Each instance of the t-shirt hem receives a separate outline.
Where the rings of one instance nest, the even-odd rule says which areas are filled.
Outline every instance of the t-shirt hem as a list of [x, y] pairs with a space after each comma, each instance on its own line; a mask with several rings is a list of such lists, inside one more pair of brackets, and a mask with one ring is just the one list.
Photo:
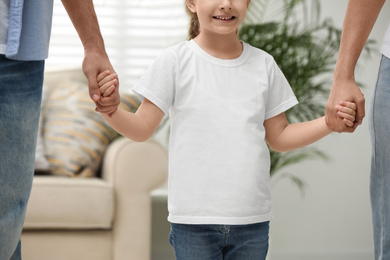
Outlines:
[[168, 113], [169, 108], [166, 106], [164, 102], [155, 95], [153, 94], [148, 90], [144, 88], [142, 88], [136, 87], [131, 90], [143, 101], [144, 98], [148, 99], [160, 109], [161, 109], [166, 116]]
[[265, 120], [266, 120], [278, 115], [279, 114], [286, 111], [299, 103], [296, 97], [294, 96], [293, 96], [287, 100], [280, 105], [273, 109], [267, 112], [266, 111]]
[[382, 50], [382, 54], [386, 57], [390, 59], [390, 48], [388, 51], [384, 50]]
[[217, 225], [243, 225], [259, 223], [270, 221], [272, 218], [272, 212], [258, 216], [239, 218], [204, 217], [188, 217], [172, 216], [168, 216], [168, 221], [172, 223], [181, 224], [194, 224]]
[[388, 58], [390, 58], [390, 23], [389, 25], [386, 32], [381, 48], [381, 53]]

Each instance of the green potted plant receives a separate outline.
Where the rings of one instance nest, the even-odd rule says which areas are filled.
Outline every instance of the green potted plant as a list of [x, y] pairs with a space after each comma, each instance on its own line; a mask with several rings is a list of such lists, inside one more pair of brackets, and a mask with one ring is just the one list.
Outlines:
[[[299, 101], [299, 105], [294, 107], [286, 112], [287, 117], [290, 122], [294, 122], [311, 120], [324, 115], [327, 98], [330, 90], [333, 68], [335, 64], [340, 41], [341, 30], [335, 27], [330, 18], [320, 20], [320, 1], [294, 0], [283, 0], [282, 21], [261, 22], [261, 17], [254, 14], [258, 13], [264, 14], [269, 0], [253, 0], [248, 10], [247, 19], [239, 31], [239, 38], [246, 42], [267, 52], [272, 55], [286, 77]], [[305, 182], [295, 175], [290, 173], [283, 173], [282, 168], [309, 159], [328, 159], [328, 156], [313, 146], [301, 149], [283, 153], [277, 153], [271, 150], [271, 176], [275, 178], [288, 177], [304, 191]], [[371, 40], [366, 46], [366, 51], [370, 52]]]

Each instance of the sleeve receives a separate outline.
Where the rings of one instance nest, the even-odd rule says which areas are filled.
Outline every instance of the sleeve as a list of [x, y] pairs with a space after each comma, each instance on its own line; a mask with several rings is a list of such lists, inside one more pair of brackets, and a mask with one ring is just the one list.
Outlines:
[[139, 97], [142, 101], [145, 97], [153, 103], [163, 111], [165, 115], [167, 115], [174, 98], [176, 61], [177, 60], [173, 52], [167, 49], [161, 53], [150, 67], [146, 71], [136, 83], [132, 89]]
[[269, 86], [269, 90], [266, 107], [265, 119], [271, 118], [281, 113], [286, 111], [297, 104], [299, 103], [292, 89], [284, 75], [280, 69], [272, 57], [272, 61], [269, 67], [268, 76]]

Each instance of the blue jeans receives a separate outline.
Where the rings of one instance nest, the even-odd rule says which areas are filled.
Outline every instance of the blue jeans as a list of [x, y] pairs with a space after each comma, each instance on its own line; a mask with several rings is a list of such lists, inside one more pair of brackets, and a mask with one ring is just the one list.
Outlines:
[[372, 215], [375, 256], [376, 260], [390, 260], [390, 59], [384, 56], [382, 56], [377, 82], [373, 97], [371, 110], [370, 131], [372, 147], [371, 173], [370, 188]]
[[195, 225], [177, 224], [171, 223], [171, 230], [169, 240], [174, 249], [175, 255], [177, 260], [265, 260], [268, 250], [269, 228], [269, 222], [244, 225]]
[[21, 259], [20, 240], [25, 214], [27, 204], [31, 189], [34, 170], [35, 151], [38, 125], [42, 92], [44, 61], [18, 61], [6, 59], [4, 55], [0, 55], [0, 260], [17, 260]]

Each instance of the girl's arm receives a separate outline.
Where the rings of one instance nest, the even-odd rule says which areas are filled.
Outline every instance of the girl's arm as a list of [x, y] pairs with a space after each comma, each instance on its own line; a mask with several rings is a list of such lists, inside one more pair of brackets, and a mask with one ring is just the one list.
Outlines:
[[[288, 123], [285, 113], [281, 113], [275, 117], [265, 120], [264, 125], [266, 133], [266, 139], [270, 147], [277, 152], [283, 152], [303, 147], [313, 143], [333, 132], [327, 127], [325, 120], [325, 116], [311, 121], [291, 124]], [[348, 127], [353, 127], [356, 113], [356, 104], [349, 102], [340, 102], [336, 107], [337, 113]]]
[[124, 136], [134, 141], [141, 142], [148, 140], [154, 133], [158, 127], [164, 115], [163, 111], [158, 108], [157, 106], [147, 99], [145, 98], [138, 109], [136, 113], [129, 112], [119, 108], [110, 116], [106, 114], [101, 114], [108, 124], [113, 128], [119, 133]]
[[325, 122], [325, 116], [311, 121], [299, 123], [289, 124], [288, 123], [285, 113], [282, 113], [272, 118], [268, 119], [264, 122], [266, 133], [266, 139], [269, 145], [274, 151], [281, 152], [292, 150], [306, 146], [324, 137], [332, 132], [327, 126]]
[[[136, 112], [136, 113], [129, 112], [119, 108], [113, 113], [109, 115], [107, 114], [102, 114], [102, 115], [106, 122], [120, 134], [134, 141], [138, 141], [140, 142], [145, 141], [151, 137], [158, 127], [164, 115], [163, 111], [161, 110], [149, 100], [145, 98]], [[118, 81], [118, 75], [108, 70], [99, 74], [97, 77], [100, 93], [104, 97], [109, 97], [115, 89], [115, 85]]]

